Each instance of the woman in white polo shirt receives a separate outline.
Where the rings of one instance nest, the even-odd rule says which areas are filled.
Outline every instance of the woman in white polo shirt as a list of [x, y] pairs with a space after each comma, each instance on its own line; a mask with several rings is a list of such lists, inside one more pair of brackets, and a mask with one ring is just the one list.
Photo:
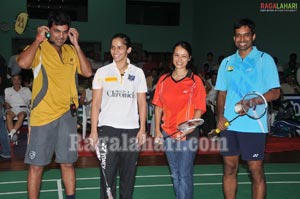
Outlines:
[[[113, 63], [107, 65], [100, 68], [96, 71], [93, 83], [93, 94], [91, 116], [91, 132], [90, 137], [95, 144], [99, 138], [99, 143], [102, 161], [100, 165], [106, 176], [108, 186], [111, 188], [113, 197], [116, 198], [116, 179], [118, 173], [120, 177], [120, 191], [119, 196], [122, 198], [131, 199], [133, 194], [134, 183], [137, 159], [140, 146], [144, 143], [145, 139], [146, 110], [146, 96], [147, 88], [145, 76], [141, 69], [131, 64], [128, 55], [131, 51], [131, 45], [130, 38], [126, 35], [122, 33], [118, 33], [112, 37], [110, 51], [113, 58]], [[101, 171], [101, 181], [100, 198], [106, 198], [106, 184]]]

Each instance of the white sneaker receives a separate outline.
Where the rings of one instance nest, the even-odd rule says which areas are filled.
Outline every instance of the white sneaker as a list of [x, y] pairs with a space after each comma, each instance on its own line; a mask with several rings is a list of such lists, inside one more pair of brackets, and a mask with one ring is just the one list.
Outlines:
[[[13, 140], [11, 141], [17, 143], [18, 138], [18, 134], [16, 133], [14, 134], [13, 135], [13, 136], [11, 140]], [[17, 144], [16, 143], [16, 145], [17, 145]]]
[[9, 138], [12, 142], [13, 142], [17, 141], [18, 137], [17, 135], [17, 131], [14, 129], [13, 128], [10, 132], [9, 134], [8, 132]]

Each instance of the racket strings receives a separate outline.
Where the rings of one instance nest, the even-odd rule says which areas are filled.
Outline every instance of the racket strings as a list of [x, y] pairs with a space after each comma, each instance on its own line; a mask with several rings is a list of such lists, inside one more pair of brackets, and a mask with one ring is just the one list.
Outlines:
[[171, 137], [177, 134], [180, 136], [181, 135], [183, 134], [181, 133], [185, 133], [192, 129], [194, 129], [199, 126], [203, 124], [204, 122], [204, 120], [200, 118], [198, 119], [192, 119], [179, 124], [177, 127], [177, 131], [174, 132], [164, 137], [164, 139], [169, 138], [167, 137]]
[[245, 112], [250, 118], [257, 119], [261, 118], [265, 113], [267, 109], [267, 103], [263, 96], [257, 93], [253, 93], [253, 94], [246, 95], [242, 101], [242, 106]]
[[[259, 124], [262, 129], [262, 124], [260, 120], [259, 119], [264, 116], [267, 110], [268, 105], [266, 100], [262, 94], [253, 91], [245, 95], [241, 101], [242, 108], [244, 112], [239, 114], [229, 121], [225, 123], [225, 126], [229, 126], [232, 121], [233, 123], [233, 121], [241, 116], [247, 115], [249, 117], [253, 119], [259, 120]], [[213, 129], [209, 132], [208, 137], [214, 140], [218, 136], [221, 131], [220, 129]]]

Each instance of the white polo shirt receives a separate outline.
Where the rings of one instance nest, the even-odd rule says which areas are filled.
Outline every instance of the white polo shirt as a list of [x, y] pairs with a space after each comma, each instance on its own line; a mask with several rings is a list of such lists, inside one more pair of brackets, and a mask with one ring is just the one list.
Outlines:
[[137, 93], [147, 93], [147, 86], [145, 76], [143, 70], [129, 63], [131, 62], [127, 59], [128, 64], [128, 69], [125, 71], [124, 76], [121, 76], [115, 62], [98, 69], [94, 77], [93, 84], [93, 89], [103, 89], [102, 101], [101, 106], [101, 110], [98, 121], [98, 126], [110, 126], [116, 128], [128, 129], [139, 128], [139, 119], [137, 99]]
[[31, 97], [31, 92], [29, 88], [25, 87], [21, 87], [19, 91], [17, 91], [12, 87], [10, 87], [5, 89], [5, 102], [9, 103], [11, 107], [17, 107], [24, 106], [28, 107], [30, 103]]

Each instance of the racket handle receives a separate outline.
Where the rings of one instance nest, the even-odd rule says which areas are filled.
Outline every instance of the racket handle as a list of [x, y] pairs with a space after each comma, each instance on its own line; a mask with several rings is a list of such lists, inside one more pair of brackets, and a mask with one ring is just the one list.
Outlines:
[[225, 125], [227, 127], [231, 124], [228, 122], [226, 122]]
[[[215, 131], [218, 135], [221, 131], [221, 130], [217, 128], [216, 130], [215, 128]], [[228, 122], [226, 122], [225, 125], [227, 127], [231, 124]]]
[[215, 129], [215, 131], [218, 135], [221, 131], [220, 129]]

